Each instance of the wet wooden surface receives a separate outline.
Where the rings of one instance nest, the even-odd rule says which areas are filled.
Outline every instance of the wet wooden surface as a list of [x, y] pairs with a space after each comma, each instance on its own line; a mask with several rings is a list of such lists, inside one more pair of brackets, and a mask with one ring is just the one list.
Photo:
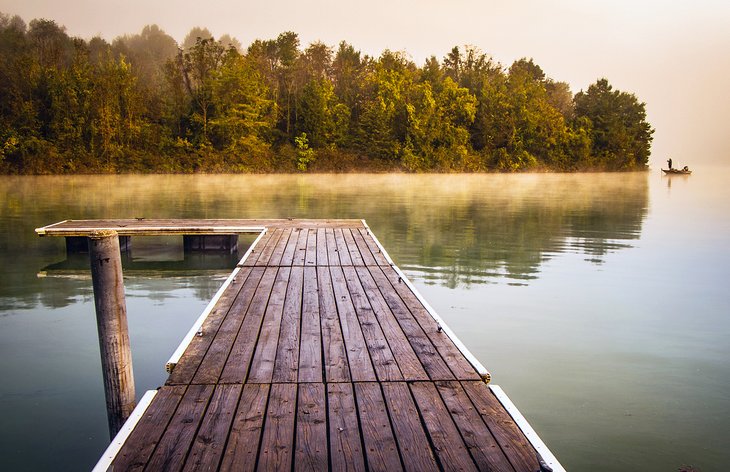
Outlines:
[[[203, 324], [201, 337], [196, 335], [115, 459], [112, 470], [409, 470], [487, 470], [519, 472], [540, 470], [534, 449], [476, 371], [393, 268], [361, 221], [277, 220], [276, 226], [257, 220], [268, 228]], [[238, 220], [243, 227], [253, 220]]]

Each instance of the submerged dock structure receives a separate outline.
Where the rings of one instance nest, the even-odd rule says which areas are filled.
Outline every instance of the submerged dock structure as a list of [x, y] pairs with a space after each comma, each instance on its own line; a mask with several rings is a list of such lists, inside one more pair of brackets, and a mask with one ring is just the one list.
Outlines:
[[363, 220], [157, 220], [133, 219], [66, 221], [35, 230], [43, 236], [87, 237], [97, 230], [116, 231], [121, 238], [163, 234], [212, 235], [260, 233], [166, 365], [170, 376], [160, 389], [146, 393], [101, 458], [95, 470], [363, 470], [487, 470], [521, 472], [564, 469], [499, 387], [488, 384], [491, 375], [454, 335], [393, 262]]

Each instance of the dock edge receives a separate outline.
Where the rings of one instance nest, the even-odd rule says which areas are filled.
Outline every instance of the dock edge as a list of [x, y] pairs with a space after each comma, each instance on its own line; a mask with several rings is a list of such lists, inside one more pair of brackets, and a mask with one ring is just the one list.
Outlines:
[[547, 446], [541, 439], [518, 409], [499, 385], [489, 385], [489, 387], [520, 429], [544, 462], [551, 468], [553, 472], [566, 472], [565, 468], [563, 467]]
[[111, 442], [91, 472], [107, 472], [110, 468], [117, 455], [127, 440], [139, 421], [144, 415], [148, 407], [158, 392], [157, 390], [148, 390], [142, 397], [120, 430]]
[[[457, 347], [479, 374], [485, 383], [489, 384], [491, 380], [491, 374], [457, 337], [455, 333], [451, 330], [400, 269], [394, 262], [384, 247], [363, 218], [362, 222], [368, 232], [384, 255], [386, 259], [426, 309], [431, 316]], [[555, 472], [566, 472], [563, 467], [504, 391], [499, 385], [487, 385], [505, 408], [533, 447], [545, 463]]]

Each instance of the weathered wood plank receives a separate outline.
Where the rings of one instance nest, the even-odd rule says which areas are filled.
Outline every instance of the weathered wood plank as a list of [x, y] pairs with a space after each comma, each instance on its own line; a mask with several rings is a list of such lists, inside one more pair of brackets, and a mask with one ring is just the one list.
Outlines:
[[113, 462], [114, 470], [135, 471], [141, 471], [147, 463], [151, 455], [163, 434], [186, 390], [185, 386], [162, 387], [126, 441], [122, 449]]
[[429, 380], [424, 368], [405, 334], [387, 304], [369, 270], [365, 267], [357, 267], [352, 269], [356, 272], [365, 295], [369, 302], [375, 317], [379, 322], [384, 336], [388, 343], [398, 366], [405, 380]]
[[352, 261], [352, 265], [356, 265], [358, 266], [365, 265], [363, 257], [357, 245], [354, 240], [352, 233], [350, 229], [340, 229], [342, 232], [345, 243], [349, 252], [350, 257]]
[[246, 267], [255, 266], [262, 252], [270, 242], [272, 239], [273, 231], [269, 230], [264, 234], [258, 242], [255, 247], [253, 247], [249, 255], [243, 263], [242, 266]]
[[308, 233], [308, 229], [303, 229], [299, 231], [297, 244], [296, 249], [293, 256], [292, 265], [304, 265], [305, 261], [307, 245]]
[[326, 471], [328, 467], [328, 452], [327, 441], [326, 398], [325, 385], [320, 383], [299, 384], [296, 430], [296, 442], [294, 466], [295, 471]]
[[317, 275], [316, 267], [305, 267], [304, 272], [304, 279], [302, 301], [302, 316], [301, 339], [299, 358], [298, 377], [298, 382], [323, 382], [322, 343], [322, 338], [319, 303]]
[[351, 377], [353, 381], [376, 381], [376, 376], [358, 318], [355, 311], [342, 268], [330, 266], [330, 271], [341, 328], [347, 354]]
[[335, 228], [333, 232], [336, 245], [337, 249], [337, 253], [339, 256], [341, 266], [348, 266], [353, 264], [349, 249], [344, 238], [342, 228]]
[[459, 470], [463, 471], [478, 470], [471, 458], [467, 449], [449, 413], [433, 383], [429, 382], [418, 382], [410, 385], [411, 390], [440, 464], [444, 470]]
[[[276, 246], [273, 251], [271, 256], [269, 260], [269, 265], [281, 265], [282, 257], [291, 236], [292, 232], [292, 228], [284, 228], [279, 231], [282, 231], [282, 234]], [[289, 265], [288, 263], [283, 265]]]
[[407, 307], [436, 348], [458, 380], [480, 380], [478, 373], [447, 335], [443, 331], [439, 331], [439, 326], [423, 305], [405, 283], [400, 282], [400, 277], [394, 269], [389, 267], [380, 267], [383, 271]]
[[255, 292], [264, 273], [264, 267], [256, 267], [251, 272], [233, 303], [214, 338], [191, 383], [203, 384], [216, 383], [224, 367], [229, 354], [252, 301]]
[[334, 228], [325, 228], [325, 238], [327, 250], [328, 257], [328, 261], [329, 265], [341, 265], [338, 250], [337, 243], [334, 232]]
[[257, 470], [266, 471], [280, 470], [285, 471], [291, 470], [293, 457], [294, 428], [296, 412], [297, 384], [272, 384], [269, 402], [267, 410], [260, 450]]
[[403, 377], [389, 345], [390, 339], [386, 338], [377, 319], [374, 315], [368, 299], [361, 285], [354, 267], [343, 267], [343, 271], [345, 279], [355, 310], [378, 380], [383, 381], [396, 381], [403, 380]]
[[529, 443], [524, 435], [498, 400], [484, 382], [473, 381], [469, 382], [462, 382], [461, 384], [487, 426], [516, 471], [520, 472], [540, 469], [534, 449]]
[[245, 384], [243, 389], [237, 411], [231, 427], [231, 430], [221, 466], [220, 471], [250, 471], [255, 469], [262, 432], [270, 386], [269, 384]]
[[288, 282], [291, 271], [290, 267], [279, 267], [272, 292], [268, 302], [254, 356], [251, 365], [248, 381], [254, 383], [271, 383], [276, 355], [283, 310]]
[[514, 469], [500, 448], [492, 434], [485, 424], [461, 385], [455, 381], [448, 382], [437, 382], [436, 386], [454, 421], [463, 439], [475, 462], [480, 470], [492, 470], [502, 472], [514, 472]]
[[[356, 230], [362, 235], [363, 239], [369, 247], [372, 254], [375, 260], [377, 265], [381, 265], [386, 266], [390, 265], [390, 264], [379, 246], [373, 237], [369, 229], [365, 228], [360, 228]], [[353, 230], [354, 235], [355, 230]]]
[[322, 266], [329, 265], [328, 256], [328, 251], [326, 237], [326, 232], [325, 228], [318, 228], [316, 231], [316, 265]]
[[276, 229], [270, 232], [272, 233], [265, 247], [263, 247], [255, 264], [257, 266], [268, 266], [272, 255], [278, 244], [283, 235], [283, 229]]
[[281, 320], [277, 351], [272, 378], [274, 382], [296, 382], [298, 377], [302, 302], [304, 271], [302, 266], [292, 266]]
[[209, 405], [194, 441], [183, 470], [190, 471], [217, 470], [220, 463], [241, 392], [243, 386], [239, 385], [218, 385], [214, 392]]
[[326, 382], [345, 382], [351, 380], [346, 348], [343, 337], [329, 268], [321, 266], [317, 268], [318, 293], [322, 334], [323, 360]]
[[355, 383], [355, 394], [358, 407], [358, 414], [360, 421], [368, 470], [375, 471], [392, 471], [403, 470], [398, 450], [390, 423], [390, 421], [380, 388], [380, 383]]
[[309, 229], [307, 239], [306, 254], [304, 264], [307, 266], [313, 266], [317, 265], [317, 230], [313, 229]]
[[362, 444], [358, 422], [358, 417], [351, 383], [329, 383], [327, 386], [329, 437], [330, 450], [331, 470], [336, 471], [351, 471], [362, 472], [366, 471], [363, 453]]
[[410, 312], [381, 269], [377, 267], [369, 267], [368, 270], [385, 301], [410, 343], [420, 362], [432, 380], [452, 380], [454, 376], [450, 369], [420, 325]]
[[176, 366], [166, 381], [167, 385], [188, 385], [196, 373], [200, 364], [211, 344], [233, 301], [253, 270], [253, 267], [242, 267], [238, 274], [224, 292], [215, 306], [200, 327], [205, 336], [197, 336], [193, 338]]
[[146, 470], [161, 470], [172, 471], [181, 470], [197, 430], [214, 389], [213, 385], [191, 385], [182, 399], [172, 419], [159, 442], [147, 465]]
[[418, 411], [414, 403], [409, 389], [406, 383], [400, 382], [389, 382], [382, 384], [384, 396], [391, 420], [405, 470], [415, 472], [437, 471], [439, 469], [420, 420]]
[[220, 383], [241, 383], [246, 379], [258, 338], [267, 305], [276, 279], [277, 267], [267, 267], [264, 272], [254, 294], [246, 315], [241, 325], [233, 345], [230, 351], [219, 380]]
[[368, 246], [359, 230], [347, 229], [351, 234], [356, 245], [360, 252], [364, 265], [377, 265], [375, 258], [369, 246]]
[[299, 228], [292, 228], [289, 238], [280, 262], [281, 266], [291, 266], [296, 252], [297, 252], [297, 246], [300, 234], [303, 230]]

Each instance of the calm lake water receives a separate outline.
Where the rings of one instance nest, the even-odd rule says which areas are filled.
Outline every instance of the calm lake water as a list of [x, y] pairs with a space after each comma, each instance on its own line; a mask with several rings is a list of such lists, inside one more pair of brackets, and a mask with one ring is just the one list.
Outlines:
[[[522, 175], [153, 176], [0, 177], [0, 470], [90, 470], [109, 442], [91, 283], [86, 257], [66, 259], [63, 239], [35, 237], [33, 228], [65, 219], [129, 217], [222, 218], [363, 218], [424, 295], [468, 347], [493, 374], [493, 382], [502, 386], [565, 467], [572, 471], [672, 471], [687, 465], [702, 471], [725, 470], [730, 462], [730, 222], [730, 170], [701, 168], [689, 177], [662, 177], [656, 172], [632, 174]], [[235, 258], [219, 256], [182, 260], [181, 242], [167, 237], [150, 240], [136, 239], [125, 270], [129, 322], [138, 397], [165, 382], [164, 363], [235, 264]]]

